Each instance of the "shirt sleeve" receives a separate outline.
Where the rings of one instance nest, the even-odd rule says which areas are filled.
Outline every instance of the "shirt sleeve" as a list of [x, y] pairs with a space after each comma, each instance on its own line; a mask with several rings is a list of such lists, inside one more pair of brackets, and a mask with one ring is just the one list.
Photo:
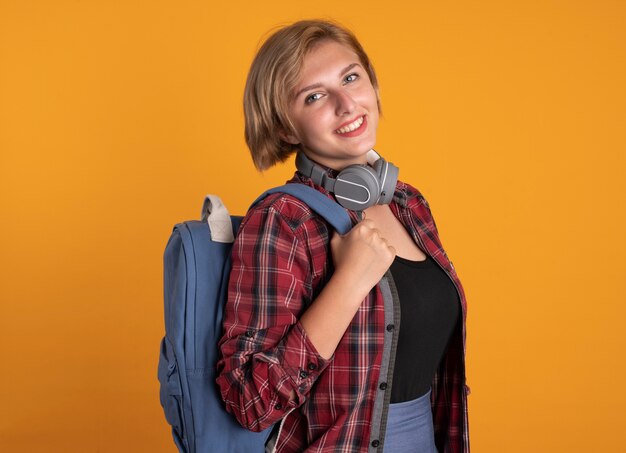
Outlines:
[[221, 357], [217, 366], [217, 382], [228, 411], [233, 414], [242, 426], [254, 431], [260, 431], [276, 423], [290, 411], [304, 403], [313, 384], [329, 362], [320, 356], [308, 338], [298, 319], [312, 298], [310, 261], [306, 243], [308, 235], [297, 233], [274, 206], [254, 209], [244, 220], [233, 246], [232, 255], [232, 266], [224, 315], [224, 331], [220, 343]]

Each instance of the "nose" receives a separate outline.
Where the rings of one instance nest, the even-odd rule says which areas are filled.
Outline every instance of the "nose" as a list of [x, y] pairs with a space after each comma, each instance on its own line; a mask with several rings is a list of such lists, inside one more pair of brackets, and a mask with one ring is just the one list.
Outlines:
[[339, 116], [350, 114], [355, 110], [356, 106], [356, 102], [348, 92], [343, 90], [337, 90], [335, 97], [336, 97], [336, 114]]

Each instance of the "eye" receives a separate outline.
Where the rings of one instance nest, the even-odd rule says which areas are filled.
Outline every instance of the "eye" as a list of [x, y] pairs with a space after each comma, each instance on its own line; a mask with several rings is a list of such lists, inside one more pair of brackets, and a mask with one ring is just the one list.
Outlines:
[[347, 83], [351, 83], [355, 81], [360, 77], [359, 74], [355, 73], [351, 73], [344, 78], [344, 82]]
[[306, 104], [310, 104], [318, 100], [322, 97], [322, 94], [320, 93], [313, 93], [305, 98], [305, 102]]

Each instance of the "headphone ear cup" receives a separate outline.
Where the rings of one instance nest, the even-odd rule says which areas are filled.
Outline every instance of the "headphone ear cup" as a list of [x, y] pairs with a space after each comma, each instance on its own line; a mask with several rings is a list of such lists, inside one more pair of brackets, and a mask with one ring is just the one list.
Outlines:
[[380, 199], [378, 200], [378, 204], [390, 204], [393, 198], [398, 177], [399, 170], [396, 166], [382, 158], [379, 158], [373, 165], [374, 171], [381, 186]]
[[378, 201], [381, 189], [376, 173], [372, 168], [366, 165], [350, 165], [340, 172], [336, 179], [334, 187], [334, 193], [335, 197], [340, 204], [347, 209], [357, 211], [361, 211], [376, 204]]

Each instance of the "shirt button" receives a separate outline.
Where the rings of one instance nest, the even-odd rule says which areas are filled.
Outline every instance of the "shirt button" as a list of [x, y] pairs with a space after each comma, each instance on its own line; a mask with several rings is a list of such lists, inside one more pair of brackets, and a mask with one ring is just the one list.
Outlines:
[[395, 327], [394, 324], [389, 324], [386, 326], [386, 330], [389, 332], [393, 331]]
[[299, 375], [300, 377], [300, 378], [304, 379], [308, 377], [308, 373], [306, 371], [302, 370], [301, 370]]
[[275, 410], [280, 410], [282, 409], [282, 405], [279, 403], [278, 403], [274, 406]]
[[254, 335], [254, 331], [252, 330], [248, 330], [245, 332], [245, 336], [249, 338], [253, 337]]
[[372, 447], [377, 448], [380, 444], [379, 440], [375, 440], [371, 442]]
[[317, 369], [317, 365], [313, 363], [309, 363], [308, 365], [308, 369], [312, 371], [316, 370]]
[[388, 386], [386, 382], [382, 382], [379, 386], [380, 389], [382, 390], [386, 390]]

